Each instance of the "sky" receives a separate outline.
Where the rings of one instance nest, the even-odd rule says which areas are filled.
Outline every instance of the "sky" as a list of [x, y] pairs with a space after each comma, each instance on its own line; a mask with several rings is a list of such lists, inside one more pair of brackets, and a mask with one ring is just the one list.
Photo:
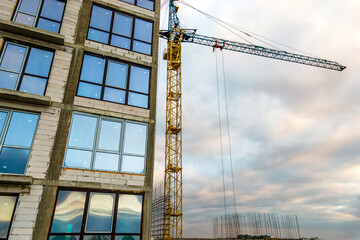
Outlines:
[[[212, 237], [212, 217], [224, 215], [224, 209], [219, 119], [217, 89], [217, 79], [219, 79], [223, 151], [227, 213], [234, 213], [228, 139], [231, 143], [231, 147], [237, 212], [285, 213], [298, 215], [302, 237], [318, 236], [327, 240], [360, 240], [360, 40], [360, 1], [356, 0], [185, 0], [191, 5], [216, 17], [257, 34], [318, 57], [339, 62], [347, 67], [344, 71], [339, 72], [228, 51], [212, 53], [212, 48], [188, 43], [183, 43], [183, 179], [184, 237]], [[166, 73], [166, 62], [162, 60], [161, 55], [166, 46], [166, 41], [161, 40], [159, 54], [158, 91], [156, 137], [155, 170], [154, 183], [164, 177], [164, 148]], [[186, 6], [180, 4], [179, 17], [183, 27], [198, 29], [199, 34], [243, 42], [241, 38], [215, 24], [207, 18]], [[225, 75], [230, 133], [230, 138], [227, 133], [223, 74]], [[165, 23], [167, 7], [163, 7], [160, 28], [167, 28]], [[247, 36], [254, 44], [268, 46]], [[296, 50], [280, 47], [285, 50], [298, 53]]]

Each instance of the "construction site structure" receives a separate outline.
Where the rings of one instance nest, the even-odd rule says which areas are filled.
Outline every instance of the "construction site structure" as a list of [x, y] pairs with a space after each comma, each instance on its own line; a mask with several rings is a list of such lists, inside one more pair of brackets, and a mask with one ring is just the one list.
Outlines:
[[254, 239], [249, 237], [258, 236], [271, 236], [275, 238], [296, 239], [301, 239], [301, 234], [297, 215], [284, 214], [268, 213], [252, 213], [233, 214], [222, 216], [218, 216], [213, 218], [213, 232], [214, 238], [236, 238], [239, 236], [248, 237], [248, 239]]
[[183, 42], [194, 43], [211, 47], [215, 50], [217, 48], [221, 50], [225, 49], [238, 52], [302, 64], [323, 68], [341, 71], [346, 68], [336, 62], [287, 52], [285, 51], [267, 48], [250, 44], [247, 44], [196, 34], [196, 30], [182, 28], [177, 14], [179, 7], [174, 3], [185, 2], [182, 0], [169, 0], [169, 12], [168, 29], [160, 31], [160, 36], [167, 39], [167, 48], [163, 56], [167, 63], [166, 119], [165, 146], [165, 174], [164, 179], [165, 183], [164, 192], [164, 230], [163, 239], [169, 239], [182, 238], [183, 234], [183, 215], [182, 196], [183, 192], [182, 185], [182, 96], [182, 60], [181, 53]]

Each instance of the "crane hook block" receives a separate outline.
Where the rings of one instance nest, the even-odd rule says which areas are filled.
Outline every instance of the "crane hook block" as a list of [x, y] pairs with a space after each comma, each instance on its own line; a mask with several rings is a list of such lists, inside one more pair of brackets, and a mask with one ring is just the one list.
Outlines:
[[221, 50], [223, 50], [224, 46], [225, 48], [225, 43], [224, 41], [222, 45], [221, 45], [217, 42], [219, 41], [215, 41], [215, 44], [213, 46], [213, 53], [217, 47], [218, 48]]

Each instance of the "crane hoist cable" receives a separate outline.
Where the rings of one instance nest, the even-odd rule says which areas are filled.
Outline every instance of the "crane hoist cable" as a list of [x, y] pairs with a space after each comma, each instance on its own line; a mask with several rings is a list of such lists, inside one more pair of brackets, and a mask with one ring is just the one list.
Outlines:
[[222, 135], [221, 113], [220, 94], [218, 66], [217, 51], [215, 51], [216, 71], [216, 77], [217, 95], [218, 111], [218, 115], [219, 135], [220, 145], [221, 155], [222, 175], [223, 185], [223, 189], [224, 207], [225, 217], [227, 216], [227, 212], [226, 193], [225, 174], [224, 167], [224, 163]]
[[222, 56], [222, 57], [223, 77], [224, 93], [225, 103], [226, 121], [227, 125], [228, 139], [229, 155], [230, 165], [231, 174], [232, 182], [232, 187], [233, 199], [234, 211], [235, 215], [237, 215], [236, 200], [235, 187], [233, 169], [232, 149], [231, 141], [230, 128], [229, 114], [228, 107], [227, 87], [226, 80], [225, 67], [224, 54], [223, 50], [222, 52], [221, 50]]

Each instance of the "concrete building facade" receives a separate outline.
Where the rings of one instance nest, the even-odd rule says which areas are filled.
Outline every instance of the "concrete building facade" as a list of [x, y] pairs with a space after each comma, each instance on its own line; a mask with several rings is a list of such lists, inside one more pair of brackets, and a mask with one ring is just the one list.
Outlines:
[[155, 123], [160, 2], [156, 0], [0, 0], [0, 200], [0, 240], [75, 240], [95, 240], [150, 239], [152, 190], [153, 180]]

